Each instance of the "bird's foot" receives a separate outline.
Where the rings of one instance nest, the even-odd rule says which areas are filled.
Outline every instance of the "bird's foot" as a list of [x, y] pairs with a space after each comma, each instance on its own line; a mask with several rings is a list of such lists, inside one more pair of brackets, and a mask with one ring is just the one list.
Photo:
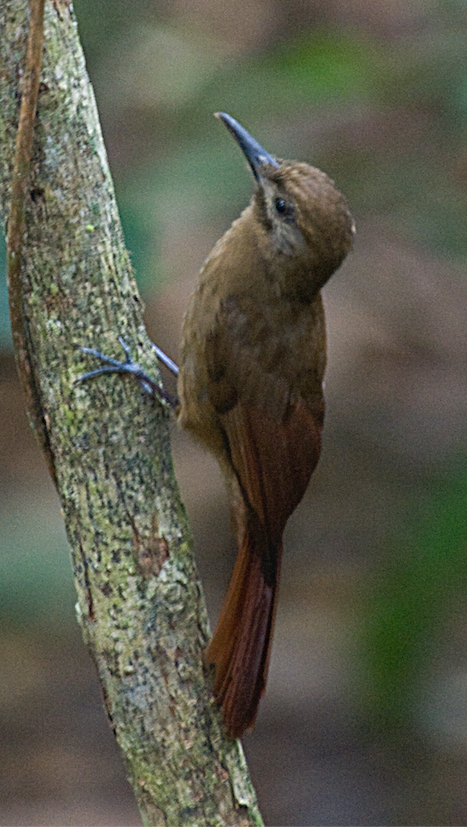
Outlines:
[[[138, 363], [134, 362], [131, 356], [129, 347], [123, 338], [119, 336], [118, 340], [126, 356], [124, 361], [107, 356], [94, 348], [81, 346], [79, 348], [83, 353], [96, 357], [103, 365], [76, 378], [76, 382], [86, 381], [100, 375], [114, 373], [129, 374], [135, 377], [140, 386], [145, 393], [163, 400], [174, 409], [178, 406], [178, 400], [157, 383]], [[155, 344], [151, 343], [158, 357], [174, 374], [178, 376], [178, 368]]]

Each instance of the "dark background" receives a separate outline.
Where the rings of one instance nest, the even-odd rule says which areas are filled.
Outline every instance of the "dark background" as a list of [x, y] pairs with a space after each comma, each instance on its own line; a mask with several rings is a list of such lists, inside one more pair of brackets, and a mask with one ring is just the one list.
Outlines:
[[[282, 583], [268, 690], [253, 734], [243, 739], [265, 819], [268, 824], [467, 824], [467, 536], [466, 375], [467, 3], [463, 0], [302, 1], [224, 0], [76, 0], [75, 8], [98, 103], [127, 240], [144, 300], [149, 333], [175, 360], [183, 310], [205, 255], [251, 197], [252, 179], [239, 149], [211, 113], [221, 108], [239, 119], [272, 154], [309, 161], [327, 171], [347, 197], [359, 229], [354, 251], [324, 291], [328, 325], [327, 415], [322, 459], [305, 498], [287, 528]], [[2, 287], [0, 341], [0, 545], [0, 824], [135, 825], [140, 821], [105, 715], [93, 666], [83, 646], [74, 617], [74, 590], [58, 500], [27, 424], [12, 358], [4, 291]], [[214, 622], [235, 556], [226, 501], [215, 462], [173, 429], [177, 474], [192, 522], [211, 617]]]

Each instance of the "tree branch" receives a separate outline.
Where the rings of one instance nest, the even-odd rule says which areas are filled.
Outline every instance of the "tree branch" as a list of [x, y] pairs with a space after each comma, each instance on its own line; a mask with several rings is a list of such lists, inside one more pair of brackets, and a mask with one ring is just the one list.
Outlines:
[[0, 212], [4, 224], [11, 205], [9, 251], [16, 253], [9, 290], [12, 297], [14, 332], [31, 418], [54, 473], [65, 517], [78, 596], [78, 618], [102, 683], [108, 716], [123, 754], [145, 825], [245, 825], [262, 824], [240, 743], [223, 738], [219, 715], [203, 671], [201, 655], [210, 633], [185, 515], [173, 474], [167, 416], [162, 407], [149, 401], [130, 380], [115, 377], [77, 385], [73, 382], [89, 365], [76, 345], [90, 344], [119, 357], [118, 334], [130, 344], [136, 359], [153, 374], [158, 370], [143, 326], [141, 306], [123, 239], [92, 90], [87, 77], [70, 0], [54, 0], [45, 4], [43, 65], [28, 180], [23, 174], [19, 202], [13, 186], [20, 90], [23, 94], [32, 130], [33, 83], [19, 87], [25, 61], [29, 16], [28, 0], [3, 0], [0, 17]]
[[31, 351], [23, 305], [21, 268], [22, 260], [22, 247], [25, 224], [25, 198], [30, 176], [30, 165], [42, 59], [44, 0], [31, 0], [31, 12], [28, 37], [25, 72], [23, 78], [23, 88], [17, 133], [11, 194], [11, 203], [8, 225], [7, 273], [10, 317], [17, 368], [24, 389], [28, 414], [44, 453], [49, 471], [56, 483], [53, 459], [48, 442], [47, 433], [42, 417], [34, 373], [31, 369]]

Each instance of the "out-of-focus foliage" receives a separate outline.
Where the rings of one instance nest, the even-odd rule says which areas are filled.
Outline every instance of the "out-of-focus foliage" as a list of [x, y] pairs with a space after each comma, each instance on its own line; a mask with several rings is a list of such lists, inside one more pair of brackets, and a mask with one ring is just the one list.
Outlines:
[[3, 234], [0, 237], [0, 273], [2, 274], [0, 280], [0, 349], [11, 345], [11, 330], [9, 322], [6, 276], [6, 247]]
[[[123, 182], [119, 190], [122, 214], [139, 279], [145, 290], [171, 272], [171, 266], [162, 253], [160, 240], [191, 224], [195, 226], [220, 214], [232, 218], [245, 201], [245, 190], [249, 185], [249, 174], [240, 177], [238, 154], [212, 118], [212, 113], [219, 109], [231, 112], [254, 132], [262, 121], [269, 121], [269, 142], [280, 139], [282, 154], [296, 155], [313, 151], [309, 146], [294, 145], [294, 134], [283, 134], [286, 118], [312, 119], [315, 107], [331, 105], [335, 113], [341, 108], [363, 105], [372, 97], [374, 71], [368, 42], [350, 34], [344, 36], [319, 30], [252, 55], [225, 60], [217, 43], [208, 47], [198, 34], [171, 31], [164, 27], [153, 25], [122, 36], [103, 68], [104, 81], [97, 91], [101, 112], [112, 121], [114, 116], [141, 120], [147, 140], [142, 147], [140, 134], [134, 139], [139, 151], [133, 180]], [[122, 65], [122, 51], [126, 71], [121, 84], [112, 83], [110, 92], [104, 78], [112, 78]], [[146, 74], [140, 83], [140, 60], [146, 67]], [[148, 55], [154, 72], [147, 72]]]
[[[348, 199], [359, 230], [353, 255], [325, 289], [329, 333], [328, 402], [323, 456], [308, 495], [288, 528], [281, 600], [268, 691], [252, 743], [267, 821], [277, 823], [462, 823], [467, 817], [464, 776], [467, 769], [467, 572], [465, 425], [467, 417], [466, 257], [467, 159], [467, 0], [418, 0], [403, 2], [238, 0], [235, 4], [214, 0], [75, 0], [75, 8], [97, 99], [129, 249], [146, 305], [149, 329], [176, 359], [181, 316], [200, 265], [216, 240], [247, 203], [252, 189], [251, 174], [233, 141], [212, 113], [223, 109], [239, 119], [270, 151], [280, 156], [306, 160], [328, 171]], [[66, 578], [67, 552], [50, 491], [44, 496], [40, 461], [21, 430], [18, 391], [13, 405], [8, 376], [0, 388], [4, 423], [2, 547], [0, 590], [1, 618], [10, 626], [55, 617], [71, 618], [73, 598]], [[194, 525], [201, 568], [212, 605], [219, 605], [222, 589], [214, 575], [230, 572], [228, 520], [215, 470], [196, 448], [175, 438], [177, 470]], [[416, 739], [421, 739], [415, 770], [405, 776], [400, 767]], [[6, 292], [0, 291], [0, 346], [7, 340]], [[384, 749], [397, 743], [397, 769], [388, 771]], [[361, 729], [378, 739], [378, 749], [364, 754]]]
[[0, 556], [0, 615], [2, 626], [30, 624], [36, 626], [50, 626], [51, 630], [57, 625], [63, 634], [63, 621], [73, 622], [74, 589], [70, 574], [70, 562], [67, 555], [63, 553], [66, 543], [63, 525], [58, 519], [51, 524], [49, 510], [51, 504], [46, 499], [30, 496], [29, 502], [18, 502], [16, 512], [12, 508], [0, 515], [0, 530], [3, 552]]
[[405, 524], [403, 532], [395, 531], [395, 538], [388, 551], [387, 558], [378, 569], [367, 600], [362, 631], [366, 641], [364, 662], [368, 670], [366, 687], [369, 691], [364, 699], [366, 715], [379, 727], [397, 738], [404, 734], [422, 714], [421, 705], [426, 702], [429, 686], [423, 692], [423, 684], [433, 665], [434, 655], [453, 624], [463, 630], [466, 622], [467, 566], [467, 474], [464, 466], [460, 474], [457, 470], [447, 484], [437, 485], [423, 507], [423, 515], [415, 517], [409, 528]]

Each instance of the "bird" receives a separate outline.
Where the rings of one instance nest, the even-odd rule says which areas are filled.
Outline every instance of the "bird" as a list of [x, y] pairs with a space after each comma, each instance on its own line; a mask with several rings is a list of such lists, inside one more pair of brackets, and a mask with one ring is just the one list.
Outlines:
[[179, 368], [154, 344], [157, 354], [177, 376], [177, 399], [173, 400], [135, 363], [122, 339], [127, 361], [111, 359], [90, 348], [81, 349], [108, 363], [80, 379], [116, 370], [133, 373], [145, 389], [171, 402], [179, 425], [217, 459], [225, 481], [239, 551], [215, 632], [203, 656], [227, 735], [236, 739], [253, 728], [266, 685], [276, 610], [284, 531], [287, 521], [300, 503], [319, 459], [325, 407], [323, 385], [326, 362], [326, 331], [321, 289], [343, 261], [353, 244], [355, 225], [345, 199], [325, 173], [305, 162], [285, 161], [267, 152], [236, 119], [224, 112], [215, 113], [239, 145], [253, 173], [255, 188], [249, 204], [215, 245], [204, 264], [186, 310], [182, 326]]

